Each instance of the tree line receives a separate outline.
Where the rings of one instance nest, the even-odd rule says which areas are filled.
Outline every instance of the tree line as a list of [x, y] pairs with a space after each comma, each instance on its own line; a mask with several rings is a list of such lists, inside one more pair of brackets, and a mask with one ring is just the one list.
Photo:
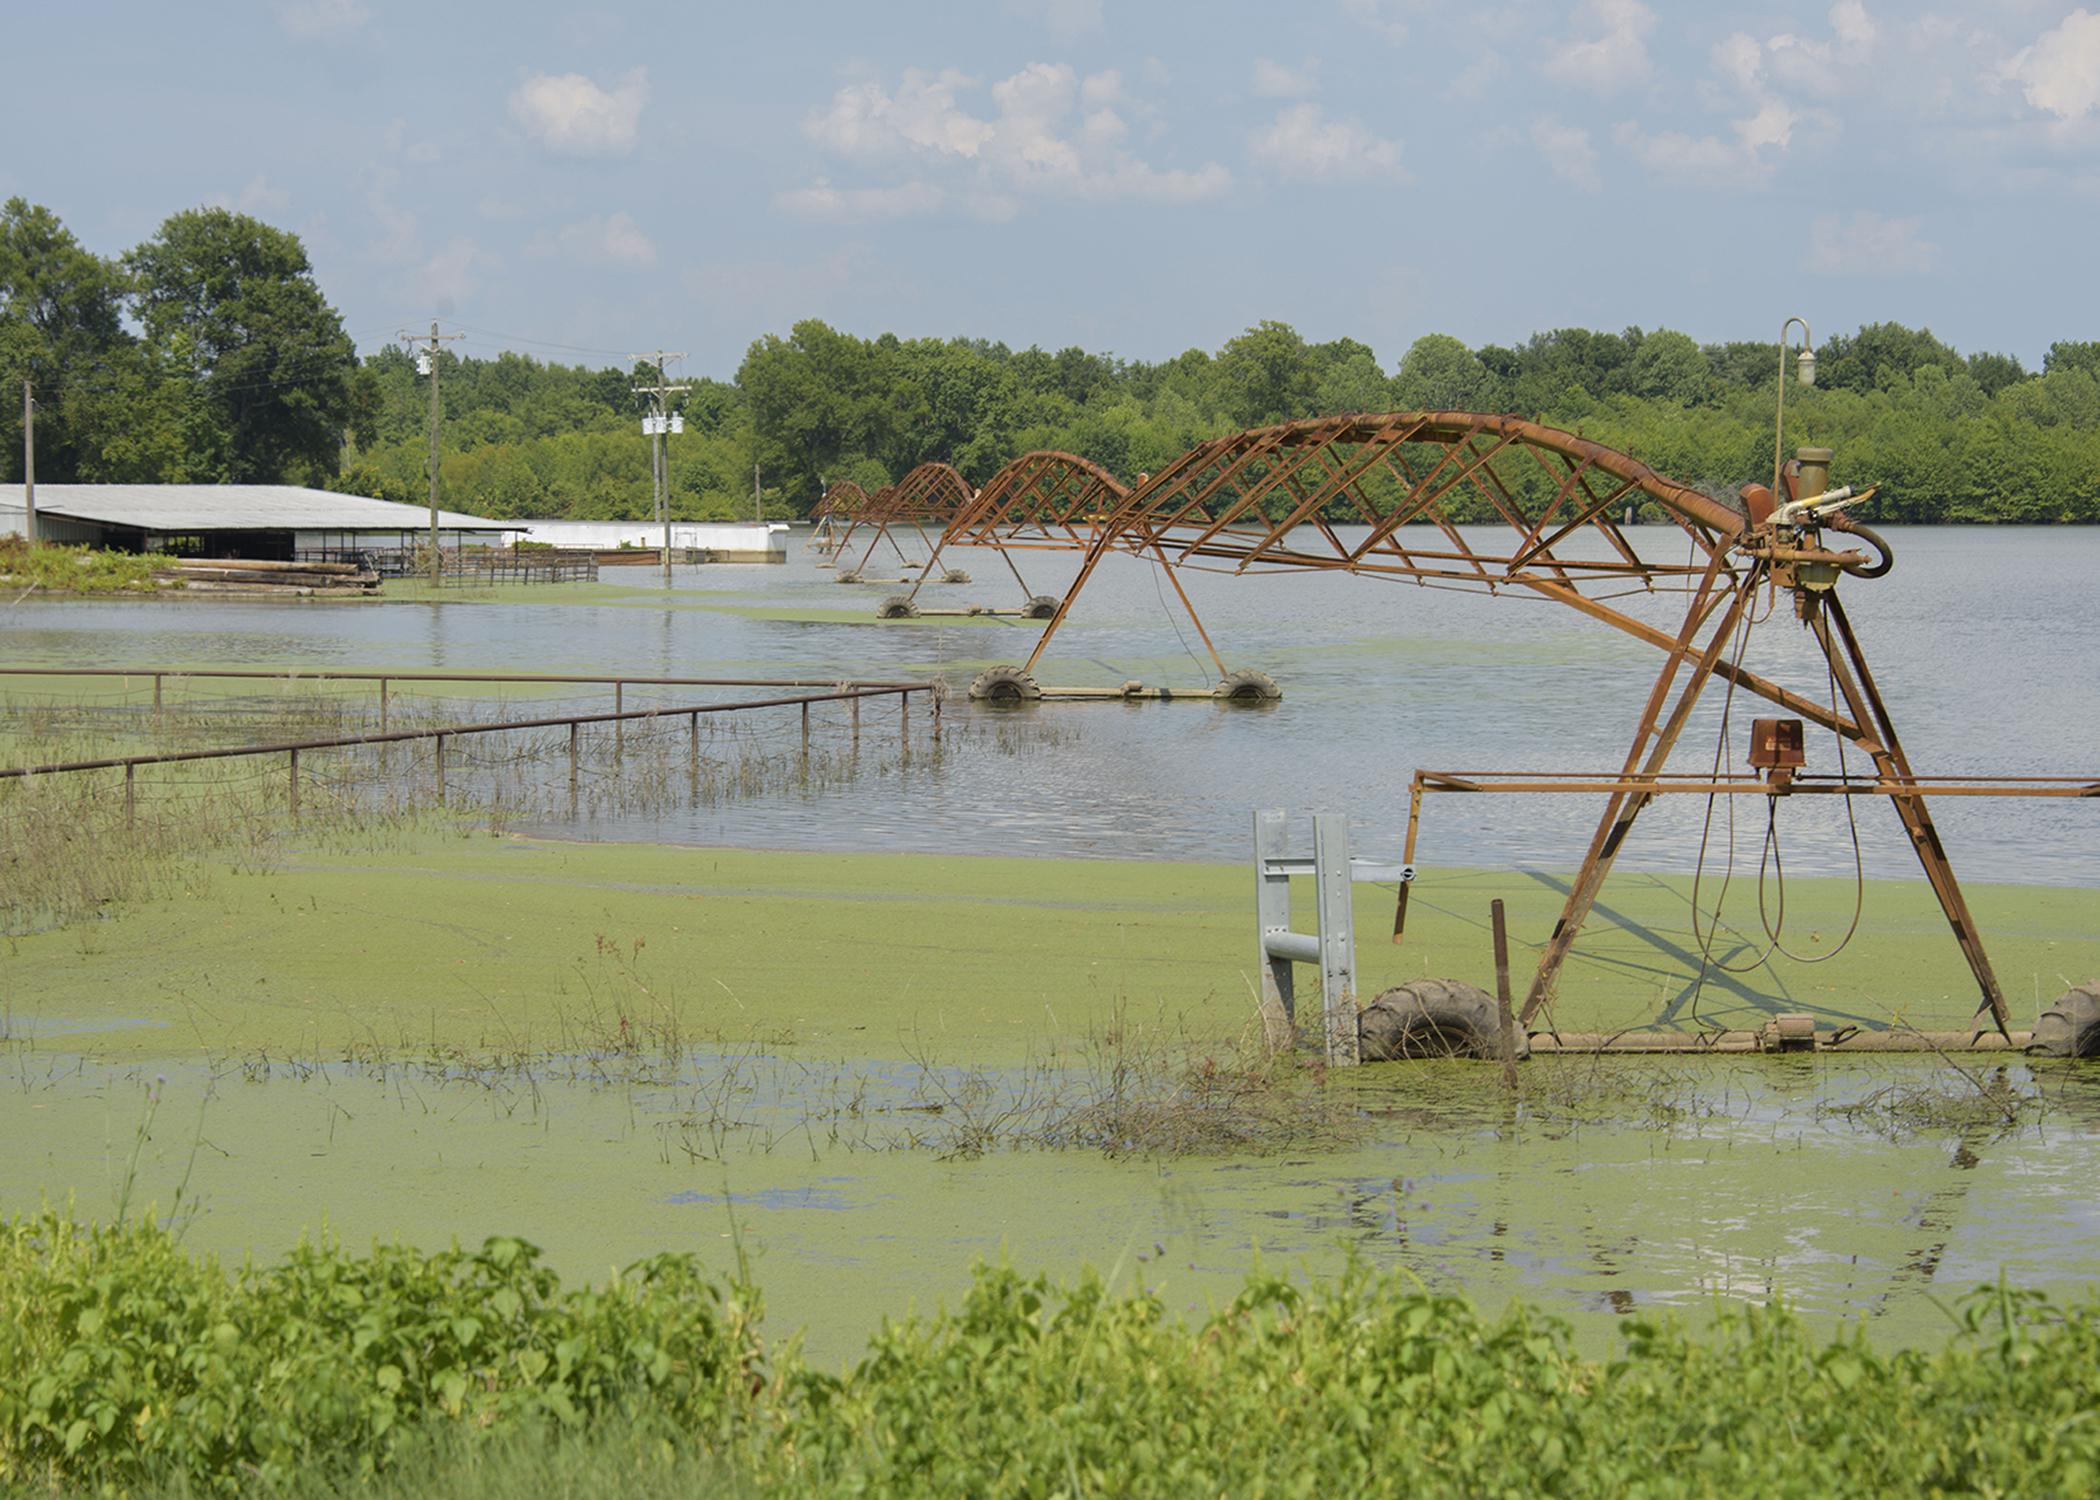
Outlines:
[[[1220, 346], [1150, 363], [1070, 347], [1054, 353], [979, 339], [861, 338], [810, 319], [753, 343], [732, 380], [698, 379], [681, 399], [686, 431], [668, 440], [673, 512], [682, 519], [805, 515], [828, 485], [850, 478], [871, 491], [926, 460], [947, 460], [980, 485], [1010, 457], [1036, 447], [1079, 452], [1130, 481], [1211, 436], [1270, 422], [1342, 412], [1446, 408], [1515, 413], [1579, 431], [1717, 495], [1769, 471], [1778, 347], [1758, 340], [1702, 344], [1677, 330], [1552, 330], [1515, 345], [1470, 346], [1443, 333], [1418, 337], [1389, 372], [1370, 346], [1349, 338], [1311, 343], [1283, 322], [1262, 322]], [[0, 376], [15, 393], [26, 376], [38, 390], [38, 477], [52, 482], [289, 482], [416, 502], [427, 494], [427, 385], [410, 354], [391, 344], [359, 358], [295, 235], [222, 208], [176, 213], [144, 244], [108, 260], [84, 248], [52, 213], [16, 198], [0, 209]], [[2056, 342], [2036, 372], [2006, 353], [1961, 353], [1926, 330], [1879, 322], [1819, 345], [1817, 387], [1788, 389], [1789, 441], [1834, 447], [1839, 481], [1878, 481], [1877, 519], [1924, 522], [2100, 522], [2100, 341]], [[437, 356], [444, 418], [441, 488], [448, 507], [498, 517], [643, 518], [650, 507], [649, 462], [631, 370], [445, 351]], [[20, 402], [0, 400], [0, 475], [20, 479]]]

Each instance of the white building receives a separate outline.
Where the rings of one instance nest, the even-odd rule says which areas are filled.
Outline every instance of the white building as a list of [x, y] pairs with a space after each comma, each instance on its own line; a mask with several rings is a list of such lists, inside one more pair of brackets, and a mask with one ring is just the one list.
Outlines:
[[[303, 487], [279, 485], [143, 484], [37, 484], [35, 493], [39, 539], [52, 542], [93, 545], [119, 551], [171, 551], [195, 556], [279, 560], [325, 551], [413, 548], [430, 540], [429, 508]], [[438, 518], [440, 545], [446, 548], [507, 545], [524, 525], [440, 510]], [[21, 484], [0, 485], [0, 535], [25, 533], [25, 500]]]
[[[674, 521], [669, 524], [673, 552], [696, 551], [706, 554], [711, 561], [785, 563], [789, 527], [784, 523], [711, 523]], [[523, 520], [513, 523], [522, 533], [524, 540], [563, 548], [608, 551], [623, 547], [653, 549], [663, 546], [665, 526], [661, 522], [627, 521]]]

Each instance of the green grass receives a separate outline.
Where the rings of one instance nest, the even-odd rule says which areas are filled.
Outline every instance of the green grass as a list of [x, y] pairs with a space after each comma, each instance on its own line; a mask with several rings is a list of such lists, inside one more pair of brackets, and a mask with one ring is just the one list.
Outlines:
[[68, 547], [48, 543], [31, 549], [19, 536], [0, 537], [0, 590], [33, 590], [72, 594], [105, 595], [126, 592], [151, 592], [161, 588], [153, 577], [154, 569], [168, 565], [173, 559], [157, 554], [130, 554], [85, 547]]
[[[1100, 1028], [1122, 1005], [1178, 1017], [1200, 1036], [1233, 1037], [1255, 1018], [1251, 878], [1241, 865], [768, 851], [430, 835], [381, 852], [305, 850], [214, 877], [196, 894], [117, 906], [101, 919], [14, 939], [0, 953], [0, 995], [16, 1017], [125, 1018], [166, 1024], [75, 1037], [81, 1051], [114, 1058], [269, 1050], [327, 1054], [410, 1038], [463, 1048], [555, 1045], [557, 1011], [576, 1000], [579, 966], [597, 965], [602, 940], [631, 953], [635, 974], [693, 1037], [861, 1056], [899, 1056], [919, 1045], [988, 1066]], [[1703, 1020], [1754, 1025], [1776, 1010], [1809, 1010], [1836, 1022], [1959, 1027], [1974, 1010], [1971, 979], [1922, 881], [1872, 883], [1863, 935], [1833, 963], [1709, 979], [1698, 1005]], [[1617, 873], [1566, 974], [1555, 1017], [1568, 1030], [1690, 1023], [1686, 994], [1697, 967], [1682, 878]], [[1358, 962], [1363, 992], [1428, 974], [1493, 984], [1487, 921], [1490, 899], [1506, 899], [1521, 977], [1558, 915], [1564, 881], [1525, 873], [1428, 870], [1415, 885], [1406, 944], [1390, 945], [1391, 892], [1357, 888]], [[2100, 973], [2100, 891], [1975, 885], [1968, 894], [2021, 1024], [2063, 989]], [[1828, 911], [1834, 934], [1850, 911], [1850, 882], [1798, 880], [1789, 889], [1804, 934]]]
[[95, 1230], [49, 1214], [0, 1228], [0, 1482], [30, 1492], [83, 1485], [144, 1493], [335, 1493], [379, 1478], [385, 1494], [666, 1493], [679, 1484], [734, 1493], [1198, 1496], [1326, 1493], [1603, 1495], [2084, 1494], [2100, 1479], [2100, 1309], [1986, 1286], [1949, 1309], [1950, 1333], [1936, 1349], [1882, 1353], [1854, 1331], [1819, 1337], [1780, 1309], [1736, 1308], [1696, 1335], [1676, 1319], [1630, 1319], [1604, 1359], [1579, 1354], [1562, 1323], [1519, 1305], [1491, 1318], [1466, 1301], [1360, 1265], [1312, 1284], [1256, 1268], [1228, 1301], [1187, 1319], [1142, 1287], [1118, 1293], [1092, 1272], [1064, 1282], [983, 1265], [955, 1309], [882, 1322], [848, 1369], [828, 1372], [762, 1337], [756, 1290], [663, 1255], [600, 1287], [564, 1288], [521, 1240], [492, 1239], [477, 1253], [303, 1246], [276, 1267], [225, 1272], [149, 1225]]

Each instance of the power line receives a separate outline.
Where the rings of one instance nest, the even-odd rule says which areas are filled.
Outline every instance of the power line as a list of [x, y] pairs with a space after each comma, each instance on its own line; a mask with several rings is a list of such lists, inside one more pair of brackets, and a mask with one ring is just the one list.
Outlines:
[[667, 588], [671, 580], [671, 541], [668, 472], [663, 440], [670, 433], [683, 431], [683, 413], [668, 413], [665, 397], [690, 391], [689, 383], [667, 384], [666, 368], [668, 361], [686, 358], [683, 352], [674, 353], [659, 349], [652, 357], [645, 354], [630, 355], [630, 362], [641, 365], [654, 364], [656, 382], [652, 385], [636, 385], [633, 391], [649, 400], [649, 411], [643, 416], [643, 432], [652, 439], [652, 484], [655, 514], [663, 529], [661, 561], [663, 578]]
[[417, 354], [418, 370], [430, 378], [429, 443], [429, 491], [431, 547], [430, 580], [434, 589], [441, 584], [441, 559], [439, 529], [440, 448], [441, 407], [439, 382], [440, 354], [443, 342], [463, 338], [462, 334], [440, 334], [437, 321], [433, 320], [427, 337], [402, 331], [400, 337], [404, 343], [425, 345]]

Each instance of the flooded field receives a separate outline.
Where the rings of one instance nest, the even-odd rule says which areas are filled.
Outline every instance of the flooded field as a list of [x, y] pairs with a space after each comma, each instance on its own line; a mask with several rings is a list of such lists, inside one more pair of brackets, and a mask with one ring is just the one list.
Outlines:
[[[1343, 1080], [1252, 1066], [1250, 809], [1346, 809], [1361, 853], [1396, 853], [1414, 767], [1604, 769], [1620, 757], [1656, 654], [1560, 611], [1339, 578], [1244, 580], [1194, 575], [1189, 587], [1229, 662], [1272, 671], [1287, 694], [1274, 708], [1100, 704], [999, 712], [948, 700], [941, 743], [870, 710], [858, 743], [842, 710], [817, 715], [808, 756], [788, 714], [709, 738], [707, 794], [679, 723], [597, 745], [573, 806], [557, 741], [459, 757], [442, 804], [412, 755], [385, 764], [395, 804], [358, 804], [375, 764], [321, 763], [302, 832], [288, 829], [271, 771], [221, 808], [233, 831], [170, 878], [18, 922], [0, 961], [0, 1208], [157, 1213], [198, 1249], [273, 1255], [306, 1233], [439, 1244], [523, 1232], [579, 1279], [664, 1249], [753, 1254], [777, 1323], [842, 1361], [882, 1314], [958, 1295], [977, 1257], [1066, 1271], [1092, 1264], [1191, 1310], [1232, 1292], [1252, 1264], [1329, 1273], [1352, 1252], [1493, 1305], [1518, 1297], [1568, 1316], [1596, 1342], [1626, 1313], [1778, 1298], [1898, 1344], [1937, 1337], [1945, 1297], [1996, 1277], [2067, 1293], [2100, 1276], [2100, 1237], [2082, 1177], [2100, 1139], [2100, 1084], [2083, 1068], [1993, 1058], [1533, 1060], [1512, 1096], [1485, 1065], [1386, 1065]], [[5, 614], [9, 664], [565, 672], [862, 679], [941, 673], [958, 686], [985, 663], [1025, 658], [1038, 627], [1006, 619], [875, 621], [881, 589], [839, 585], [803, 551], [785, 568], [724, 568], [448, 601], [349, 605], [40, 602]], [[1823, 963], [1729, 972], [1702, 963], [1688, 912], [1701, 811], [1688, 798], [1647, 815], [1567, 973], [1555, 1023], [1571, 1028], [1757, 1025], [1783, 1009], [1864, 1026], [1962, 1026], [1975, 1006], [1968, 977], [1885, 807], [1863, 809], [1860, 888], [1842, 815], [1788, 805], [1783, 826], [1794, 939]], [[2099, 624], [2084, 606], [2100, 540], [2077, 533], [1898, 533], [1898, 573], [1847, 597], [1921, 772], [2085, 770], [2100, 739]], [[1357, 889], [1364, 989], [1437, 973], [1487, 980], [1486, 903], [1507, 900], [1522, 973], [1551, 925], [1596, 809], [1561, 798], [1432, 802], [1407, 944], [1383, 944], [1393, 889]], [[2100, 842], [2088, 803], [1943, 805], [1941, 823], [2014, 1006], [2015, 1022], [2100, 969]], [[11, 680], [0, 730], [12, 747], [230, 743], [297, 725], [369, 726], [377, 706], [369, 685], [172, 684], [159, 722], [145, 678]], [[1096, 581], [1039, 675], [1045, 682], [1210, 684], [1151, 569], [1117, 560]], [[604, 709], [599, 688], [395, 687], [395, 723]], [[938, 585], [933, 602], [1005, 602], [996, 558], [962, 556], [978, 583]], [[1767, 671], [1806, 663], [1783, 615], [1757, 636]], [[1721, 957], [1759, 950], [1754, 896], [1740, 893]], [[1762, 808], [1739, 814], [1737, 873], [1754, 884]], [[114, 819], [109, 787], [83, 794], [79, 827]], [[1687, 731], [1688, 755], [1711, 756], [1718, 704]], [[625, 706], [690, 704], [693, 692], [633, 687]], [[1863, 935], [1833, 956], [1862, 888]]]

